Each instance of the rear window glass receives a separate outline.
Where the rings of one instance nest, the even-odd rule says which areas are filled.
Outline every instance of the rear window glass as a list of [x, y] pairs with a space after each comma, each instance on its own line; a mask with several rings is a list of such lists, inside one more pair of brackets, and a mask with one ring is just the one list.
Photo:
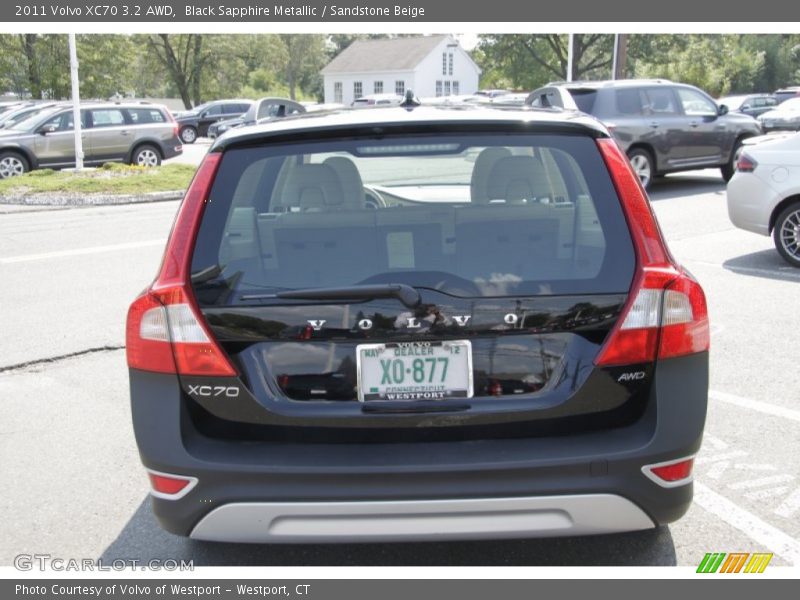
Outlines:
[[579, 110], [591, 115], [597, 95], [597, 90], [591, 90], [571, 89], [570, 92]]
[[159, 109], [127, 109], [131, 119], [131, 121], [135, 124], [164, 123], [166, 120], [163, 114]]
[[617, 113], [623, 115], [641, 115], [643, 112], [643, 101], [641, 93], [638, 89], [620, 89], [615, 91], [615, 96]]
[[626, 292], [634, 269], [634, 256], [627, 227], [613, 186], [594, 140], [581, 136], [527, 135], [438, 135], [427, 137], [391, 137], [229, 149], [223, 157], [199, 231], [193, 259], [193, 279], [201, 304], [237, 304], [243, 295], [293, 289], [379, 283], [402, 283], [464, 297]]
[[282, 105], [273, 103], [268, 103], [264, 102], [259, 106], [257, 118], [259, 119], [266, 118], [273, 118], [277, 116]]
[[650, 115], [657, 116], [677, 115], [679, 111], [676, 104], [674, 95], [670, 89], [666, 88], [650, 88], [645, 91], [647, 102], [645, 112]]
[[120, 109], [97, 109], [91, 111], [92, 126], [96, 128], [103, 127], [107, 127], [121, 125], [125, 125], [125, 117]]

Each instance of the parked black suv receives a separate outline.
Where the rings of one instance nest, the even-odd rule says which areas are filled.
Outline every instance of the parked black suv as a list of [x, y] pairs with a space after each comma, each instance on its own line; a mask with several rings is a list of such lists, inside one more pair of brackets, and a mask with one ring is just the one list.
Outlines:
[[742, 140], [762, 133], [760, 126], [753, 118], [743, 114], [728, 113], [728, 107], [718, 104], [703, 91], [693, 86], [662, 80], [619, 80], [593, 82], [554, 83], [532, 92], [527, 100], [527, 105], [575, 108], [598, 118], [608, 127], [627, 154], [645, 188], [649, 187], [654, 177], [672, 172], [719, 167], [726, 182], [733, 176], [737, 156]]
[[217, 100], [200, 105], [189, 111], [177, 113], [176, 117], [179, 127], [179, 134], [182, 141], [187, 144], [194, 143], [198, 137], [207, 136], [209, 127], [216, 122], [239, 117], [246, 113], [254, 102], [250, 100]]
[[230, 132], [213, 143], [182, 202], [157, 280], [130, 306], [126, 330], [133, 422], [140, 455], [150, 475], [154, 512], [167, 531], [204, 540], [287, 542], [486, 538], [568, 535], [649, 529], [681, 517], [692, 499], [692, 458], [700, 446], [707, 404], [709, 329], [704, 291], [669, 253], [642, 188], [623, 153], [598, 120], [557, 110], [409, 106], [304, 114]]

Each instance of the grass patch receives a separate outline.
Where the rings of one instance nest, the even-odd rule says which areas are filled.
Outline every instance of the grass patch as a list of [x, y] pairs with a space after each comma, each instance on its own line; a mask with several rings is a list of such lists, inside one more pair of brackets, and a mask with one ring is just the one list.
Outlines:
[[182, 164], [173, 164], [150, 168], [114, 163], [107, 163], [100, 168], [75, 173], [46, 169], [36, 170], [21, 176], [0, 180], [0, 195], [29, 195], [41, 193], [126, 194], [138, 194], [186, 189], [195, 171], [195, 166]]

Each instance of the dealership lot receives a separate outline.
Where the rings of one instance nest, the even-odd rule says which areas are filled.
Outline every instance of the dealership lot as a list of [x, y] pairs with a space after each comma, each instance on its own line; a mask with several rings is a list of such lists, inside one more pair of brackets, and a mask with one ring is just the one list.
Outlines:
[[[0, 206], [0, 245], [0, 273], [6, 283], [0, 311], [4, 334], [0, 339], [0, 453], [6, 490], [0, 502], [5, 518], [0, 528], [0, 565], [9, 565], [19, 553], [45, 553], [65, 558], [144, 559], [155, 558], [194, 559], [196, 564], [697, 564], [706, 552], [775, 552], [774, 564], [800, 564], [800, 406], [795, 377], [800, 311], [796, 311], [800, 273], [779, 259], [770, 240], [735, 229], [726, 216], [724, 186], [715, 170], [669, 177], [656, 184], [650, 196], [673, 253], [696, 275], [707, 291], [712, 327], [711, 392], [706, 441], [698, 459], [696, 501], [687, 517], [662, 532], [590, 538], [437, 544], [260, 547], [196, 543], [161, 532], [148, 509], [146, 479], [138, 461], [129, 417], [123, 324], [128, 303], [153, 277], [178, 203], [58, 210], [19, 211]], [[197, 161], [208, 145], [189, 145], [180, 161]]]

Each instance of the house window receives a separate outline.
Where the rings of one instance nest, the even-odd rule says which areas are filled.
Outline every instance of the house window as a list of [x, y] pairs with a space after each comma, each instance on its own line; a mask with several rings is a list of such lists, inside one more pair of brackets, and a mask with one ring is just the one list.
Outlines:
[[452, 84], [452, 91], [453, 95], [459, 95], [460, 93], [459, 81], [453, 81]]
[[343, 103], [343, 87], [342, 82], [334, 82], [334, 103]]
[[450, 96], [451, 94], [451, 83], [448, 79], [448, 81], [444, 81], [444, 96]]
[[398, 95], [404, 95], [405, 93], [405, 82], [402, 80], [399, 80], [395, 81], [395, 93]]
[[442, 55], [442, 75], [447, 75], [447, 54], [445, 51]]
[[362, 82], [360, 81], [355, 81], [353, 84], [353, 88], [354, 100], [357, 99], [361, 98], [363, 95], [363, 89]]
[[383, 93], [383, 81], [375, 81], [373, 87], [373, 91], [375, 94], [379, 94]]
[[448, 56], [448, 75], [452, 76], [453, 74], [453, 65], [454, 57], [453, 53], [449, 53]]
[[436, 83], [436, 87], [435, 96], [438, 97], [442, 96], [442, 81], [437, 79]]

